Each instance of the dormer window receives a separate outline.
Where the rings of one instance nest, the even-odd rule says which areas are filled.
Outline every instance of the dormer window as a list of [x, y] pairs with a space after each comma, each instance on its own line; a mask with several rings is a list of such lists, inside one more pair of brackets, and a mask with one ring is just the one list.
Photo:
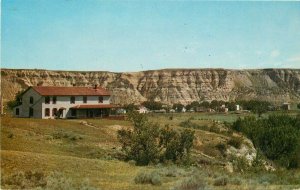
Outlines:
[[45, 104], [50, 104], [50, 98], [51, 97], [47, 96], [45, 98]]
[[71, 96], [70, 101], [71, 104], [75, 104], [75, 96]]
[[32, 96], [30, 98], [30, 104], [33, 104], [34, 100]]
[[103, 103], [103, 96], [99, 96], [98, 99], [98, 103]]

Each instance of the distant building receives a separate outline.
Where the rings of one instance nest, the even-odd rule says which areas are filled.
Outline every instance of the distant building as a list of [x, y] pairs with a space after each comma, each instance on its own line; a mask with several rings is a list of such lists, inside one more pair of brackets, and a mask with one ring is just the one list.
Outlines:
[[185, 107], [183, 107], [182, 110], [183, 114], [184, 113], [187, 111]]
[[197, 107], [196, 110], [196, 112], [214, 112], [214, 110], [210, 108], [201, 107]]
[[285, 110], [290, 110], [291, 108], [290, 103], [285, 102], [284, 104], [283, 102], [282, 109]]
[[240, 105], [235, 105], [235, 111], [240, 111]]
[[30, 87], [24, 92], [21, 95], [22, 104], [14, 108], [14, 117], [26, 117], [47, 119], [60, 118], [87, 118], [102, 117], [109, 116], [110, 110], [114, 108], [118, 108], [118, 106], [110, 104], [110, 93], [106, 90], [97, 86], [93, 87], [64, 87], [42, 86], [34, 86]]
[[139, 113], [148, 113], [149, 111], [146, 107], [142, 106], [140, 106], [138, 110]]

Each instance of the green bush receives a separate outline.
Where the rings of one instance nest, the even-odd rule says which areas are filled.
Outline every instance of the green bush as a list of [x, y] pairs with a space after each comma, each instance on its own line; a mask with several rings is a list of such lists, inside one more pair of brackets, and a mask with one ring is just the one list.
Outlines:
[[262, 152], [268, 159], [272, 160], [281, 165], [288, 168], [295, 168], [300, 166], [300, 126], [300, 118], [287, 115], [272, 115], [267, 118], [261, 119], [256, 119], [252, 117], [247, 117], [243, 119], [239, 119], [233, 123], [233, 129], [240, 131], [247, 135], [253, 142], [256, 148], [262, 151]]
[[175, 166], [168, 166], [170, 167], [163, 168], [161, 172], [160, 172], [163, 176], [170, 177], [176, 177], [182, 174], [181, 173], [182, 171], [180, 169]]
[[52, 172], [48, 175], [45, 175], [44, 172], [38, 171], [21, 171], [12, 174], [8, 176], [2, 176], [1, 182], [2, 188], [13, 189], [64, 189], [68, 189], [83, 190], [81, 189], [88, 190], [93, 190], [97, 189], [91, 186], [90, 186], [88, 182], [84, 180], [83, 182], [79, 184], [75, 184], [72, 180], [71, 178], [66, 178], [62, 173], [56, 172]]
[[53, 139], [68, 139], [72, 141], [75, 141], [83, 139], [82, 136], [75, 134], [71, 132], [67, 132], [60, 130], [62, 131], [58, 131], [53, 133], [52, 134]]
[[245, 157], [232, 157], [231, 159], [233, 166], [234, 171], [238, 172], [242, 172], [242, 173], [249, 170], [250, 168], [250, 167], [249, 163]]
[[139, 173], [138, 173], [136, 177], [134, 179], [135, 183], [138, 184], [148, 184], [157, 185], [161, 185], [162, 181], [161, 183], [161, 178], [159, 174], [155, 171], [151, 172], [147, 172], [143, 171]]
[[183, 180], [183, 181], [173, 188], [173, 190], [203, 190], [208, 188], [204, 180], [198, 175], [194, 175], [194, 176], [188, 178]]
[[27, 171], [25, 172], [21, 171], [12, 174], [8, 176], [2, 176], [2, 181], [1, 183], [3, 187], [14, 189], [29, 189], [39, 187], [45, 187], [47, 184], [46, 177], [43, 172], [39, 171], [35, 171], [31, 172], [32, 171]]
[[234, 178], [230, 178], [229, 183], [233, 184], [234, 185], [241, 185], [243, 180], [239, 177], [232, 177]]
[[153, 163], [164, 162], [170, 160], [174, 162], [184, 163], [187, 160], [189, 160], [190, 150], [193, 145], [194, 136], [194, 132], [186, 129], [180, 132], [174, 130], [167, 126], [163, 128], [156, 124], [150, 123], [147, 119], [145, 115], [134, 112], [129, 114], [129, 118], [133, 123], [134, 130], [127, 130], [123, 129], [118, 131], [118, 139], [122, 145], [122, 149], [126, 156], [128, 160], [135, 160], [138, 165], [148, 165], [149, 163]]

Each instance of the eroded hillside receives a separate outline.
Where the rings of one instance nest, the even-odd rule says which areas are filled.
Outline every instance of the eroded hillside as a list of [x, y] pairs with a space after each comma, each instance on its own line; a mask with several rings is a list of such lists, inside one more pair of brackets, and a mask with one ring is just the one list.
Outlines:
[[113, 103], [119, 104], [138, 103], [148, 100], [154, 100], [169, 104], [178, 103], [187, 104], [196, 100], [211, 100], [215, 99], [228, 101], [239, 99], [255, 99], [266, 100], [279, 103], [286, 101], [296, 102], [300, 100], [300, 69], [273, 69], [251, 70], [236, 70], [214, 69], [170, 69], [123, 73], [118, 73], [98, 71], [89, 72], [73, 71], [26, 70], [1, 69], [1, 76], [2, 93], [4, 102], [12, 99], [17, 92], [33, 85], [56, 86], [90, 86], [97, 84], [111, 91]]

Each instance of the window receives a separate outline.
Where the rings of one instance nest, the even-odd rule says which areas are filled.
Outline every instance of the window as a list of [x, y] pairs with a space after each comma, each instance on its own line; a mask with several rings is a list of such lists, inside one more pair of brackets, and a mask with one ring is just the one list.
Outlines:
[[103, 98], [104, 97], [100, 96], [98, 98], [98, 103], [103, 103]]
[[50, 110], [51, 109], [47, 108], [45, 110], [45, 115], [46, 117], [50, 116]]
[[32, 117], [33, 115], [33, 108], [29, 108], [29, 117]]
[[87, 96], [83, 96], [83, 103], [87, 103]]
[[49, 104], [50, 102], [50, 98], [51, 97], [47, 96], [45, 98], [45, 104]]
[[19, 108], [16, 108], [16, 113], [14, 114], [19, 115]]
[[53, 108], [52, 111], [52, 116], [57, 116], [57, 108]]
[[71, 109], [71, 116], [75, 117], [76, 115], [76, 110], [75, 109]]
[[71, 104], [75, 104], [75, 97], [73, 96], [71, 96], [70, 101]]
[[32, 96], [30, 98], [30, 104], [33, 104], [34, 100]]
[[56, 96], [53, 96], [53, 104], [56, 104], [57, 98]]

